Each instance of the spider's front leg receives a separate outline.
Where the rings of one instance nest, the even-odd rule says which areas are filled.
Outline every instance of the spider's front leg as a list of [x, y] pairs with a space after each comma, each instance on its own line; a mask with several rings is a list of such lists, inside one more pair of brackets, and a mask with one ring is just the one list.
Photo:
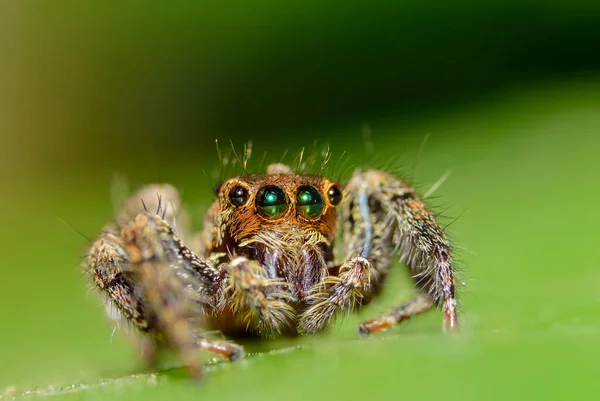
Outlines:
[[163, 344], [174, 347], [180, 354], [191, 373], [198, 376], [202, 370], [196, 350], [200, 348], [234, 359], [244, 354], [242, 348], [236, 345], [206, 338], [200, 334], [194, 324], [194, 320], [202, 318], [202, 306], [208, 303], [212, 288], [219, 274], [213, 266], [197, 257], [177, 236], [169, 224], [159, 216], [144, 211], [121, 227], [109, 226], [93, 245], [88, 256], [88, 267], [96, 286], [124, 319], [132, 323], [155, 347]]
[[454, 269], [450, 245], [445, 233], [428, 209], [415, 193], [414, 189], [398, 178], [382, 171], [372, 170], [363, 172], [359, 171], [355, 172], [347, 187], [347, 197], [343, 210], [343, 220], [345, 224], [345, 245], [348, 252], [357, 251], [369, 259], [376, 271], [383, 273], [387, 271], [390, 262], [389, 255], [398, 251], [401, 260], [410, 268], [420, 292], [414, 300], [392, 310], [384, 316], [362, 323], [359, 329], [361, 333], [366, 334], [383, 330], [414, 315], [430, 309], [434, 305], [441, 305], [444, 314], [443, 323], [444, 330], [452, 330], [458, 327], [457, 306], [455, 298]]

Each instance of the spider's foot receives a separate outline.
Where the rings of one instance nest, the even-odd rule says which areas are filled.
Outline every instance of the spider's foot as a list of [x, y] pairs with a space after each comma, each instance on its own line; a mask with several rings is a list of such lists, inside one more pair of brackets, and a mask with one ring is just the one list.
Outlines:
[[367, 335], [388, 329], [392, 326], [420, 313], [427, 311], [433, 307], [433, 303], [425, 296], [419, 295], [412, 301], [393, 309], [387, 314], [377, 318], [365, 321], [359, 325], [358, 330], [359, 334], [363, 335]]

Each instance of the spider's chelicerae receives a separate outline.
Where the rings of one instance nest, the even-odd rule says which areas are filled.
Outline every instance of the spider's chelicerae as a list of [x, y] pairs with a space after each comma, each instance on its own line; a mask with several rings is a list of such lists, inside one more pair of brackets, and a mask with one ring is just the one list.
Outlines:
[[[243, 348], [230, 342], [206, 338], [202, 330], [216, 329], [226, 334], [289, 335], [317, 333], [327, 328], [338, 313], [357, 309], [369, 301], [383, 285], [392, 260], [399, 257], [410, 269], [420, 292], [412, 301], [392, 309], [386, 315], [361, 323], [359, 333], [368, 334], [382, 330], [438, 305], [443, 309], [443, 327], [450, 331], [458, 326], [453, 263], [450, 244], [443, 230], [411, 186], [398, 177], [381, 170], [356, 170], [345, 187], [322, 176], [297, 174], [284, 164], [272, 164], [264, 174], [244, 174], [224, 181], [215, 188], [216, 199], [205, 218], [203, 231], [195, 236], [188, 232], [186, 213], [181, 209], [177, 191], [170, 185], [149, 185], [125, 202], [114, 223], [109, 224], [90, 249], [87, 264], [95, 284], [118, 314], [143, 334], [147, 350], [154, 351], [166, 346], [176, 349], [193, 376], [203, 371], [196, 351], [202, 349], [233, 359], [243, 356]], [[342, 230], [340, 260], [334, 258], [336, 227]]]

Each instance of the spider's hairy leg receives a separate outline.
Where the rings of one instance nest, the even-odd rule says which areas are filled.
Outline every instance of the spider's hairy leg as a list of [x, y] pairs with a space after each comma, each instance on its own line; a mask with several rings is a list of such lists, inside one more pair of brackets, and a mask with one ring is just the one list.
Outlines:
[[355, 174], [346, 189], [345, 201], [341, 206], [341, 220], [343, 224], [345, 258], [345, 262], [335, 265], [323, 282], [314, 286], [307, 300], [313, 305], [302, 314], [300, 324], [300, 331], [310, 333], [319, 331], [328, 326], [335, 316], [337, 311], [345, 311], [350, 312], [366, 302], [371, 296], [387, 273], [390, 261], [389, 256], [392, 249], [390, 242], [386, 237], [385, 222], [385, 212], [379, 208], [371, 207], [366, 189], [367, 183], [363, 181], [361, 176]]
[[363, 257], [353, 257], [334, 269], [339, 272], [337, 276], [332, 275], [325, 278], [324, 282], [316, 285], [306, 300], [312, 305], [301, 314], [299, 325], [299, 331], [306, 334], [321, 331], [329, 325], [338, 310], [345, 311], [352, 311], [360, 305], [363, 298], [370, 290], [371, 280], [373, 273], [371, 263]]
[[419, 295], [413, 300], [398, 307], [394, 308], [384, 315], [361, 323], [359, 327], [359, 334], [369, 334], [383, 330], [411, 317], [426, 311], [430, 309], [433, 305], [431, 301], [425, 295]]
[[443, 323], [444, 330], [452, 330], [458, 327], [457, 306], [455, 297], [454, 270], [450, 244], [444, 231], [412, 188], [399, 178], [385, 172], [376, 170], [356, 171], [347, 186], [348, 198], [345, 209], [348, 238], [346, 245], [363, 252], [373, 264], [376, 270], [385, 272], [389, 264], [389, 255], [394, 251], [399, 253], [401, 261], [406, 262], [412, 273], [421, 294], [408, 304], [393, 310], [387, 315], [361, 325], [360, 332], [367, 333], [382, 330], [417, 313], [423, 312], [434, 305], [441, 305], [444, 314]]
[[226, 274], [222, 281], [222, 290], [218, 292], [218, 310], [222, 311], [229, 307], [233, 313], [241, 315], [248, 326], [255, 325], [259, 333], [263, 335], [280, 334], [290, 323], [294, 316], [294, 309], [289, 303], [295, 300], [286, 287], [286, 283], [269, 277], [265, 269], [256, 261], [241, 257], [237, 257], [220, 267]]
[[107, 298], [121, 313], [123, 317], [144, 333], [156, 344], [166, 344], [178, 350], [191, 374], [198, 376], [202, 371], [196, 350], [200, 347], [235, 359], [244, 352], [236, 345], [211, 341], [194, 332], [193, 320], [203, 317], [201, 307], [209, 299], [209, 290], [217, 275], [215, 268], [199, 258], [181, 242], [172, 229], [161, 217], [144, 212], [123, 226], [119, 236], [113, 231], [102, 235], [93, 245], [88, 258], [89, 269], [99, 290], [106, 294]]
[[184, 299], [180, 299], [185, 292], [175, 278], [170, 277], [168, 272], [169, 266], [165, 262], [143, 261], [139, 260], [133, 263], [136, 264], [136, 280], [143, 294], [147, 306], [155, 316], [155, 335], [160, 338], [162, 337], [178, 351], [192, 376], [200, 376], [202, 369], [198, 357], [195, 353], [196, 348], [191, 326], [187, 318], [191, 308]]
[[87, 261], [88, 272], [91, 276], [95, 285], [117, 309], [125, 319], [141, 332], [146, 332], [151, 324], [146, 320], [141, 297], [133, 291], [135, 283], [129, 272], [127, 256], [124, 249], [125, 245], [120, 237], [111, 232], [106, 232], [100, 236], [92, 246]]

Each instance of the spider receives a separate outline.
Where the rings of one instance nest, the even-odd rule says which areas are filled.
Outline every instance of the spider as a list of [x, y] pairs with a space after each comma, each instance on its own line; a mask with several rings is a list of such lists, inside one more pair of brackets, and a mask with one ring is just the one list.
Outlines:
[[[227, 335], [249, 334], [263, 336], [310, 334], [326, 330], [338, 313], [356, 310], [367, 303], [382, 288], [393, 258], [400, 259], [410, 269], [419, 292], [412, 301], [392, 309], [384, 315], [360, 324], [359, 333], [366, 334], [381, 331], [437, 305], [443, 310], [443, 327], [447, 332], [458, 327], [454, 271], [451, 246], [444, 231], [412, 187], [399, 177], [381, 170], [355, 170], [345, 187], [322, 176], [296, 173], [288, 166], [278, 163], [268, 166], [265, 174], [243, 174], [224, 181], [214, 188], [215, 200], [205, 218], [202, 232], [194, 235], [189, 232], [186, 212], [181, 209], [178, 190], [167, 184], [146, 186], [125, 202], [114, 223], [108, 224], [89, 250], [86, 264], [95, 285], [118, 316], [131, 324], [143, 335], [147, 359], [153, 361], [157, 350], [170, 346], [178, 352], [191, 375], [200, 377], [202, 370], [197, 351], [201, 349], [235, 360], [245, 355], [242, 347], [229, 341], [210, 339], [203, 330], [218, 330]], [[334, 257], [335, 228], [342, 229], [341, 261]]]

